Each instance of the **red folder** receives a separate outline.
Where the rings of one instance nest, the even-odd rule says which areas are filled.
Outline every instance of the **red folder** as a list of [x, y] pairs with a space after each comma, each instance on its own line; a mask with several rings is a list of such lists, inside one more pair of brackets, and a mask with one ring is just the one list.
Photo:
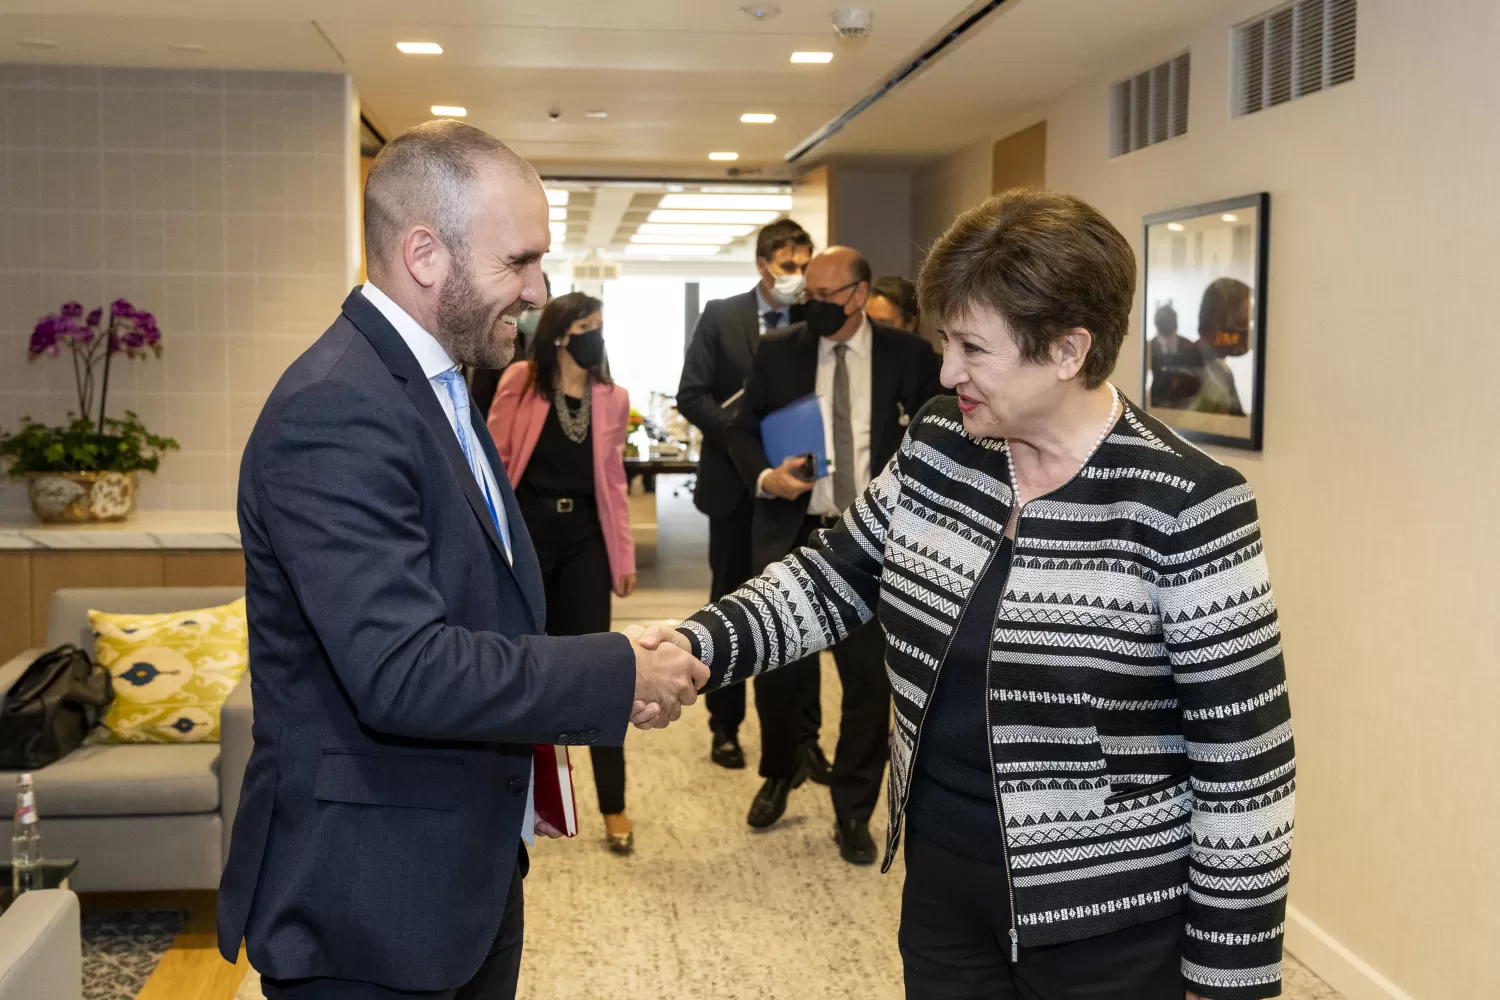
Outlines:
[[534, 745], [534, 807], [538, 817], [571, 838], [577, 835], [578, 827], [570, 761], [567, 746]]

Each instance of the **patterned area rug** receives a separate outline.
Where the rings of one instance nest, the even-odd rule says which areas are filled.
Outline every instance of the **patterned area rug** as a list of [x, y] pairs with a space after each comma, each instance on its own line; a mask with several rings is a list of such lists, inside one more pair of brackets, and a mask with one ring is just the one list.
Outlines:
[[187, 921], [188, 911], [179, 909], [162, 910], [124, 910], [85, 912], [81, 919], [83, 982], [83, 1000], [134, 1000]]

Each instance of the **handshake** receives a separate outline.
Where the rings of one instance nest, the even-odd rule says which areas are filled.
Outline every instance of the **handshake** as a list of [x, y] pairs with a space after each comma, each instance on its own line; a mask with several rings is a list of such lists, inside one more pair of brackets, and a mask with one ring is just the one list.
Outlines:
[[696, 702], [698, 691], [709, 681], [709, 669], [692, 654], [688, 639], [675, 629], [659, 625], [644, 628], [633, 624], [623, 632], [634, 646], [636, 657], [636, 677], [635, 698], [630, 722], [640, 729], [661, 729], [680, 718], [682, 707]]

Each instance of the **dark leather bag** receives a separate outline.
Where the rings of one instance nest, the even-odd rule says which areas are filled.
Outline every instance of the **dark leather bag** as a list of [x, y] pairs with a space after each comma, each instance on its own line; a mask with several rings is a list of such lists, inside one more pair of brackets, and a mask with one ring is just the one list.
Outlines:
[[93, 662], [84, 651], [73, 645], [62, 645], [39, 656], [5, 694], [0, 706], [0, 769], [35, 770], [52, 763], [79, 746], [113, 699], [112, 679], [107, 669]]

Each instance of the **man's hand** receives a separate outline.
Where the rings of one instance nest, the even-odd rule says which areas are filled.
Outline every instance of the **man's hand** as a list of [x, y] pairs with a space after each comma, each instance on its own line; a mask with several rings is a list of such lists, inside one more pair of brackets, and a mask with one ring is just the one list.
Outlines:
[[760, 489], [784, 500], [794, 500], [813, 489], [815, 482], [803, 478], [799, 473], [804, 466], [805, 456], [789, 456], [779, 466], [764, 473], [760, 480]]
[[670, 631], [654, 625], [650, 631], [632, 625], [624, 633], [635, 643], [637, 682], [631, 722], [641, 729], [663, 728], [680, 717], [682, 707], [696, 702], [698, 689], [706, 684], [709, 678], [708, 668], [692, 656], [686, 638], [678, 635], [680, 642], [663, 640]]
[[563, 839], [566, 835], [539, 817], [535, 818], [535, 832], [540, 835], [549, 839]]

